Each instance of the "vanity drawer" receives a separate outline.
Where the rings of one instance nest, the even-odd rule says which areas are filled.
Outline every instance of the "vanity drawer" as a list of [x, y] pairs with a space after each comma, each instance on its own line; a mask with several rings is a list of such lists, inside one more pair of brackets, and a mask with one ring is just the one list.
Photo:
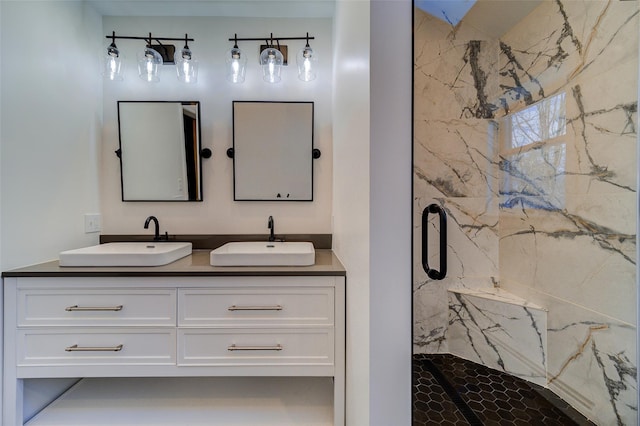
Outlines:
[[24, 329], [17, 332], [17, 366], [79, 365], [121, 365], [140, 364], [175, 365], [175, 348], [176, 336], [175, 329], [158, 330], [108, 329], [76, 329], [72, 331], [68, 329]]
[[291, 326], [330, 326], [334, 324], [334, 287], [273, 287], [267, 288], [253, 287], [235, 288], [195, 289], [180, 289], [178, 295], [178, 326], [253, 327]]
[[221, 329], [217, 330], [199, 329], [178, 329], [178, 365], [199, 365], [203, 366], [226, 365], [280, 365], [284, 366], [307, 365], [334, 365], [334, 334], [333, 329], [267, 329], [258, 331], [241, 329]]
[[18, 296], [17, 317], [18, 326], [61, 326], [68, 325], [91, 326], [176, 326], [176, 289], [141, 289], [137, 290], [123, 289], [18, 289]]

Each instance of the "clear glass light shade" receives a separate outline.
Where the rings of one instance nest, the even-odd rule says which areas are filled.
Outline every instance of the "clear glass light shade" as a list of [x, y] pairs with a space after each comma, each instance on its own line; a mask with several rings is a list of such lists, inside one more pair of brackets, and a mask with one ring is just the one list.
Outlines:
[[227, 71], [226, 79], [232, 83], [243, 83], [245, 80], [246, 67], [247, 59], [245, 55], [239, 48], [235, 47], [227, 51], [225, 59]]
[[159, 75], [160, 67], [163, 63], [162, 56], [155, 50], [147, 46], [144, 51], [138, 54], [138, 69], [140, 78], [148, 82], [157, 82], [160, 80]]
[[277, 49], [272, 47], [268, 47], [261, 52], [260, 59], [261, 69], [262, 67], [263, 80], [270, 83], [276, 83], [281, 81], [281, 70], [283, 63], [283, 54]]
[[192, 58], [191, 49], [185, 48], [178, 52], [175, 53], [174, 58], [178, 80], [187, 83], [192, 84], [197, 82], [198, 70], [198, 61]]
[[298, 78], [303, 81], [311, 81], [315, 79], [317, 74], [317, 56], [310, 47], [306, 46], [306, 47], [299, 51], [297, 55]]
[[108, 47], [103, 59], [103, 74], [104, 78], [113, 81], [122, 81], [124, 78], [124, 71], [123, 58], [114, 44]]

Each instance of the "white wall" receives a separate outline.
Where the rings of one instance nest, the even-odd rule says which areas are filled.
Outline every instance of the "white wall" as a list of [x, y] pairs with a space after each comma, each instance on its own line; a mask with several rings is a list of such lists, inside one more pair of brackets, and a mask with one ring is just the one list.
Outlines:
[[[160, 83], [150, 84], [138, 79], [135, 59], [137, 51], [144, 47], [143, 41], [127, 40], [115, 41], [125, 57], [127, 68], [124, 82], [104, 81], [104, 122], [101, 173], [101, 198], [103, 209], [103, 234], [144, 234], [143, 224], [146, 217], [152, 214], [158, 216], [162, 232], [167, 231], [171, 234], [208, 234], [267, 233], [267, 219], [271, 214], [275, 219], [277, 233], [331, 233], [332, 183], [332, 127], [331, 123], [332, 47], [331, 19], [284, 19], [193, 17], [103, 17], [105, 35], [116, 30], [116, 35], [143, 36], [150, 32], [160, 37], [183, 37], [186, 31], [194, 40], [188, 44], [199, 61], [199, 76], [197, 85], [186, 85], [176, 80], [174, 66], [163, 66]], [[212, 148], [213, 158], [203, 160], [203, 202], [193, 203], [121, 202], [119, 161], [113, 152], [118, 148], [117, 100], [196, 100], [201, 102], [202, 146]], [[314, 202], [233, 202], [233, 161], [226, 156], [226, 149], [232, 146], [232, 100], [310, 100], [315, 102], [315, 146], [322, 150], [322, 157], [314, 162]], [[298, 80], [294, 54], [304, 46], [304, 41], [288, 41], [290, 65], [284, 68], [282, 82], [271, 85], [262, 81], [258, 61], [260, 42], [238, 42], [248, 57], [246, 82], [238, 86], [225, 81], [224, 53], [234, 45], [227, 40], [237, 32], [238, 37], [260, 37], [270, 35], [288, 37], [304, 36], [308, 32], [316, 38], [309, 43], [319, 57], [318, 79], [308, 83]], [[175, 47], [183, 48], [178, 41]], [[109, 42], [104, 39], [105, 49]]]
[[335, 35], [334, 102], [334, 250], [347, 269], [347, 425], [395, 426], [411, 424], [411, 192], [412, 166], [411, 162], [412, 84], [412, 3], [408, 0], [374, 0], [370, 2], [338, 1], [334, 26]]
[[97, 234], [84, 234], [84, 213], [99, 212], [97, 174], [97, 148], [100, 137], [101, 117], [101, 88], [95, 55], [102, 42], [100, 35], [101, 22], [99, 16], [81, 2], [67, 1], [52, 2], [44, 1], [3, 1], [2, 26], [2, 73], [1, 188], [2, 199], [1, 218], [1, 243], [4, 248], [0, 262], [3, 270], [56, 258], [59, 250], [97, 243]]
[[[97, 162], [97, 146], [100, 139], [101, 117], [101, 89], [95, 52], [102, 45], [100, 17], [92, 9], [77, 1], [33, 1], [25, 2], [3, 0], [1, 4], [0, 27], [0, 86], [1, 90], [0, 115], [0, 244], [3, 248], [0, 259], [0, 268], [4, 270], [57, 258], [58, 252], [68, 248], [94, 244], [98, 234], [84, 234], [84, 213], [99, 212]], [[27, 418], [63, 391], [74, 380], [48, 380], [26, 382], [25, 393], [30, 396], [24, 407]]]
[[[2, 103], [0, 98], [0, 223], [1, 225], [2, 209], [2, 204], [1, 189], [2, 175], [1, 171], [2, 157], [1, 147], [2, 135]], [[2, 87], [2, 64], [3, 60], [2, 49], [2, 32], [0, 29], [0, 97], [1, 99]], [[4, 378], [4, 353], [3, 349], [0, 353], [0, 376]], [[1, 386], [0, 389], [0, 415], [3, 411], [3, 391]], [[2, 259], [2, 229], [0, 225], [0, 259]], [[0, 315], [0, 330], [4, 330], [4, 323], [3, 319], [4, 315]], [[4, 306], [4, 301], [3, 292], [0, 292], [0, 306]], [[2, 2], [0, 2], [0, 25], [2, 22], [2, 11], [3, 9]], [[2, 349], [5, 346], [1, 345]], [[0, 312], [2, 312], [1, 308]]]
[[412, 393], [411, 380], [412, 332], [411, 261], [412, 160], [412, 2], [408, 0], [371, 0], [371, 77], [370, 108], [371, 112], [370, 183], [370, 316], [370, 425], [410, 425]]
[[369, 228], [370, 218], [369, 179], [370, 173], [369, 120], [369, 1], [342, 0], [337, 2], [334, 24], [334, 76], [333, 109], [334, 145], [334, 173], [333, 180], [334, 250], [343, 263], [347, 271], [347, 356], [346, 377], [347, 385], [346, 400], [347, 410], [346, 423], [351, 426], [369, 425], [369, 349], [370, 345], [369, 328], [369, 261], [370, 243]]
[[[2, 152], [1, 148], [2, 134], [2, 124], [3, 120], [2, 111], [2, 104], [1, 97], [3, 82], [2, 76], [3, 62], [2, 48], [3, 44], [2, 42], [3, 38], [2, 33], [3, 33], [0, 29], [0, 191], [2, 187], [2, 174], [1, 170], [2, 160]], [[2, 258], [2, 229], [0, 225], [0, 263]], [[2, 223], [1, 219], [2, 215], [2, 202], [1, 191], [0, 194], [0, 224]], [[2, 18], [3, 2], [0, 1], [0, 25], [2, 22]], [[1, 411], [2, 404], [0, 401], [0, 413]], [[0, 362], [0, 367], [2, 364]], [[0, 301], [1, 303], [1, 296]], [[1, 318], [0, 323], [1, 325]], [[0, 358], [1, 361], [1, 355]]]

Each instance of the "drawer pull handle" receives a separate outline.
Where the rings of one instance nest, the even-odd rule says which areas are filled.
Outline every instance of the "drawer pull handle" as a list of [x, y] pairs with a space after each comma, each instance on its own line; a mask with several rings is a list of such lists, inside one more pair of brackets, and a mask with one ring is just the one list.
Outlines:
[[77, 311], [120, 311], [123, 309], [123, 305], [114, 306], [112, 307], [81, 307], [77, 305], [73, 305], [75, 306], [70, 306], [65, 308], [65, 311], [70, 311], [68, 312]]
[[280, 311], [284, 309], [281, 305], [267, 306], [239, 306], [233, 305], [228, 308], [229, 311]]
[[79, 347], [78, 345], [74, 345], [66, 348], [65, 351], [70, 352], [103, 352], [107, 351], [112, 352], [117, 352], [123, 350], [123, 345], [121, 344], [114, 347]]
[[279, 351], [283, 350], [283, 346], [279, 344], [272, 346], [237, 346], [234, 344], [228, 347], [228, 351]]

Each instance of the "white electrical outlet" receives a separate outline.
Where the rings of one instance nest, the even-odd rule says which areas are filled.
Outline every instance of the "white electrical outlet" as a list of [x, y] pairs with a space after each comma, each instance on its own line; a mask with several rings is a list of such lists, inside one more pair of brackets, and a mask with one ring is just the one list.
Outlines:
[[84, 214], [84, 223], [85, 233], [93, 233], [101, 231], [101, 214]]

